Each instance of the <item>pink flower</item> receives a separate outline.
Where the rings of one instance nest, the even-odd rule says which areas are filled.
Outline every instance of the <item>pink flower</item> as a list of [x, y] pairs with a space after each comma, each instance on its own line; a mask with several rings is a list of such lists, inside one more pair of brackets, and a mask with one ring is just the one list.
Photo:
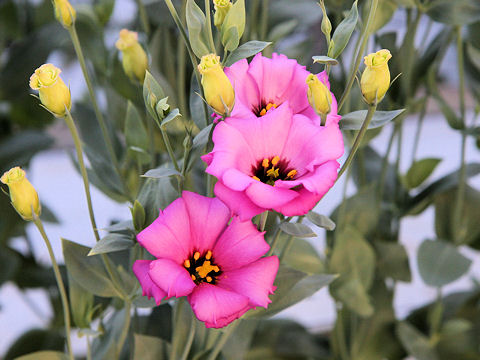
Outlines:
[[163, 298], [187, 296], [194, 312], [199, 320], [205, 322], [206, 327], [221, 328], [243, 315], [247, 311], [258, 306], [267, 307], [270, 301], [268, 297], [275, 289], [273, 284], [279, 265], [277, 256], [261, 257], [270, 249], [264, 238], [264, 233], [259, 232], [250, 221], [242, 222], [235, 216], [230, 223], [231, 212], [218, 198], [208, 198], [185, 190], [181, 197], [170, 204], [151, 225], [137, 235], [138, 242], [157, 258], [156, 260], [137, 260], [132, 267], [142, 287], [144, 296], [153, 297], [158, 305]]
[[[320, 118], [310, 106], [307, 97], [308, 86], [305, 82], [309, 72], [295, 60], [289, 59], [284, 55], [274, 53], [271, 59], [264, 57], [259, 53], [253, 59], [249, 65], [246, 59], [237, 62], [224, 71], [234, 86], [235, 94], [235, 104], [231, 117], [246, 119], [250, 119], [262, 116], [278, 107], [287, 101], [292, 109], [293, 114], [302, 114], [309, 118], [316, 124], [320, 124]], [[331, 111], [327, 117], [327, 124], [338, 123], [340, 117], [337, 113], [337, 102], [332, 92]], [[316, 76], [330, 89], [330, 84], [325, 71]]]
[[302, 215], [311, 210], [335, 182], [339, 165], [337, 160], [344, 152], [342, 135], [336, 122], [331, 122], [324, 126], [314, 125], [309, 118], [300, 114], [294, 116], [287, 100], [274, 111], [270, 111], [264, 116], [247, 120], [232, 117], [216, 126], [213, 135], [214, 148], [212, 152], [201, 157], [208, 165], [206, 172], [217, 177], [218, 181], [215, 187], [215, 194], [235, 213], [244, 221], [266, 210], [275, 210], [287, 216]]

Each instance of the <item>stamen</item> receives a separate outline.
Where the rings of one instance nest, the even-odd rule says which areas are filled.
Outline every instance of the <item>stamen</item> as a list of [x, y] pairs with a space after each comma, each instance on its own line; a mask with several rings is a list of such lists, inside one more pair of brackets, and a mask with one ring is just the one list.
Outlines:
[[280, 160], [279, 156], [275, 156], [272, 160], [272, 165], [275, 166], [277, 165]]
[[261, 180], [256, 176], [252, 176], [253, 179], [259, 181]]
[[209, 250], [208, 250], [206, 255], [205, 258], [206, 260], [210, 260], [212, 256], [212, 252]]
[[273, 103], [269, 103], [264, 107], [266, 108], [261, 109], [260, 113], [259, 114], [260, 116], [264, 116], [269, 110], [273, 108], [277, 108], [277, 104]]
[[184, 262], [184, 267], [186, 268], [190, 268], [191, 264], [190, 265], [190, 260], [188, 259], [187, 258]]
[[266, 113], [267, 112], [265, 108], [260, 111], [260, 116], [264, 116]]
[[263, 159], [262, 164], [262, 165], [264, 168], [268, 168], [269, 166], [269, 160], [270, 159], [267, 158]]
[[205, 278], [211, 271], [215, 269], [215, 266], [212, 266], [210, 261], [204, 261], [203, 265], [200, 266], [195, 269], [197, 273], [201, 278]]
[[198, 251], [194, 253], [194, 259], [197, 260], [200, 258], [200, 254]]
[[196, 279], [195, 275], [192, 274], [191, 277], [191, 278], [194, 282]]
[[209, 276], [207, 276], [206, 279], [206, 281], [210, 283], [211, 281], [212, 283], [212, 278]]
[[294, 169], [290, 171], [289, 171], [287, 175], [287, 178], [293, 178], [297, 173], [298, 172]]
[[279, 177], [279, 171], [278, 167], [276, 170], [273, 166], [271, 169], [267, 170], [267, 176], [275, 178]]

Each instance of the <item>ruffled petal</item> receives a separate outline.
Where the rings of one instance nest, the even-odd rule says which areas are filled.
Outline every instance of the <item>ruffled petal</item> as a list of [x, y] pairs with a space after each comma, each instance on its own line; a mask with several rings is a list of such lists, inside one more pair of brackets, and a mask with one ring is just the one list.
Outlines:
[[212, 252], [214, 257], [215, 263], [220, 266], [222, 271], [227, 271], [232, 269], [236, 269], [249, 264], [260, 258], [269, 251], [269, 246], [264, 239], [264, 233], [258, 231], [251, 221], [241, 221], [238, 217], [234, 217], [231, 223], [220, 237], [217, 242]]
[[191, 231], [194, 250], [206, 251], [212, 248], [219, 236], [226, 227], [229, 220], [231, 212], [225, 204], [217, 198], [210, 198], [187, 191], [183, 191], [182, 196], [186, 205], [187, 210], [190, 215], [190, 231]]
[[160, 259], [151, 261], [149, 274], [154, 283], [160, 287], [167, 295], [168, 298], [175, 297], [180, 297], [189, 295], [196, 286], [196, 285], [192, 280], [187, 270], [182, 266], [168, 259]]
[[312, 209], [313, 209], [323, 196], [313, 193], [309, 191], [304, 188], [300, 188], [297, 192], [299, 196], [295, 200], [278, 207], [274, 208], [274, 210], [281, 213], [286, 216], [293, 216], [304, 215], [308, 213]]
[[273, 285], [279, 266], [279, 259], [275, 256], [269, 256], [258, 260], [239, 269], [228, 271], [222, 274], [218, 282], [218, 286], [245, 296], [249, 298], [250, 304], [253, 307], [261, 306], [266, 308], [271, 301], [268, 296], [274, 292], [275, 288]]
[[194, 313], [199, 320], [205, 322], [206, 328], [220, 328], [225, 326], [234, 320], [240, 317], [250, 309], [249, 300], [247, 297], [237, 293], [229, 291], [214, 285], [204, 283], [196, 287], [188, 299]]
[[146, 296], [150, 299], [152, 297], [154, 298], [157, 305], [159, 305], [162, 299], [167, 296], [166, 292], [159, 288], [151, 279], [149, 274], [150, 264], [153, 261], [147, 260], [137, 260], [133, 265], [133, 271], [139, 282], [141, 286], [142, 290], [142, 295]]
[[186, 209], [183, 198], [179, 198], [170, 204], [159, 216], [153, 223], [137, 235], [137, 241], [153, 255], [158, 258], [165, 258], [170, 259], [178, 263], [182, 263], [191, 253], [193, 244], [191, 240], [189, 215]]
[[265, 208], [261, 208], [251, 201], [249, 197], [243, 192], [236, 191], [232, 190], [224, 185], [221, 181], [216, 183], [214, 190], [215, 195], [221, 199], [232, 211], [235, 215], [236, 213], [242, 221], [249, 220], [254, 216], [259, 214], [266, 210]]
[[280, 206], [295, 199], [299, 195], [294, 191], [283, 188], [279, 188], [263, 183], [259, 181], [256, 181], [249, 186], [245, 191], [247, 195], [253, 203], [260, 207], [264, 208], [269, 209]]

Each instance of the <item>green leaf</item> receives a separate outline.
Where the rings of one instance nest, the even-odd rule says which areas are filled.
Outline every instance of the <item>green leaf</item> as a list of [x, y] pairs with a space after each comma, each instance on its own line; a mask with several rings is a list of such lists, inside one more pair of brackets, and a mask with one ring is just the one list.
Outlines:
[[375, 261], [375, 253], [371, 246], [363, 237], [360, 233], [350, 226], [348, 226], [337, 234], [329, 265], [329, 271], [340, 275], [339, 279], [332, 284], [331, 289], [332, 295], [338, 298], [352, 310], [365, 317], [372, 315], [373, 309], [368, 298], [367, 292], [370, 288], [374, 279]]
[[74, 280], [81, 286], [95, 295], [103, 297], [112, 297], [118, 295], [105, 269], [100, 257], [90, 257], [87, 255], [91, 249], [89, 248], [65, 239], [62, 239], [62, 244], [65, 263], [68, 271]]
[[312, 56], [313, 62], [314, 63], [326, 64], [333, 65], [338, 65], [339, 63], [336, 59], [328, 57], [329, 56]]
[[19, 357], [18, 357], [14, 360], [67, 360], [70, 358], [65, 354], [60, 352], [54, 351], [40, 351], [38, 352], [37, 352], [26, 355]]
[[165, 98], [165, 94], [162, 88], [147, 69], [146, 73], [143, 86], [143, 97], [146, 108], [149, 113], [154, 119], [157, 117], [156, 110], [156, 105], [161, 99]]
[[196, 317], [194, 316], [191, 308], [186, 302], [186, 297], [176, 300], [179, 302], [177, 307], [177, 311], [175, 314], [176, 321], [173, 330], [171, 346], [171, 353], [181, 354], [186, 346], [188, 335], [190, 331], [191, 326], [195, 325], [191, 323], [197, 321]]
[[210, 125], [204, 128], [197, 134], [193, 140], [193, 149], [197, 149], [202, 148], [207, 144], [210, 133], [211, 132], [213, 128], [213, 124], [210, 124]]
[[53, 144], [53, 139], [43, 132], [39, 131], [28, 130], [26, 131], [22, 131], [9, 136], [0, 142], [0, 168], [6, 170], [15, 166], [25, 166], [36, 153], [47, 148]]
[[128, 101], [124, 133], [127, 146], [137, 147], [142, 149], [147, 150], [149, 146], [149, 142], [148, 135], [141, 117], [135, 106], [129, 101]]
[[[66, 359], [58, 356], [64, 355], [60, 351], [64, 350], [65, 342], [65, 338], [58, 331], [52, 330], [33, 329], [24, 333], [18, 338], [15, 341], [10, 347], [6, 353], [4, 359], [8, 360], [12, 359], [35, 360], [41, 359], [42, 360], [59, 359], [63, 360]], [[46, 357], [45, 354], [56, 356], [54, 357]]]
[[144, 228], [145, 219], [146, 213], [145, 215], [145, 210], [138, 200], [136, 200], [135, 199], [133, 208], [131, 210], [133, 222], [135, 230], [139, 232]]
[[179, 116], [181, 116], [180, 112], [178, 108], [174, 108], [176, 109], [171, 110], [168, 114], [163, 120], [161, 124], [162, 127], [166, 125], [170, 122], [177, 118]]
[[200, 58], [205, 55], [216, 52], [214, 49], [209, 49], [208, 40], [208, 31], [212, 30], [206, 28], [206, 19], [205, 15], [197, 4], [194, 0], [187, 0], [186, 9], [186, 17], [189, 39], [192, 49], [196, 56]]
[[124, 325], [125, 319], [125, 308], [114, 312], [113, 315], [106, 320], [104, 324], [102, 321], [102, 326], [105, 330], [103, 334], [95, 338], [92, 344], [92, 353], [95, 354], [95, 359], [116, 360], [119, 358], [117, 352], [118, 340], [120, 337], [122, 329]]
[[453, 1], [449, 0], [434, 0], [429, 3], [427, 13], [433, 20], [450, 25], [462, 26], [470, 24], [480, 20], [480, 2], [473, 0], [457, 0]]
[[[370, 29], [371, 33], [375, 33], [386, 25], [390, 21], [398, 6], [393, 0], [383, 0], [378, 2], [378, 5], [376, 10], [374, 19]], [[371, 5], [367, 5], [363, 7], [363, 18], [367, 20]]]
[[428, 285], [436, 287], [441, 287], [456, 280], [466, 273], [469, 269], [472, 261], [465, 257], [452, 245], [444, 241], [438, 240], [425, 240], [420, 246], [418, 250], [417, 257], [419, 272], [424, 282]]
[[164, 177], [159, 179], [148, 178], [141, 189], [137, 199], [141, 203], [145, 210], [146, 217], [145, 226], [149, 225], [159, 216], [159, 209], [163, 209], [176, 199], [178, 196], [178, 192], [172, 185], [169, 178]]
[[229, 55], [225, 64], [227, 67], [232, 65], [236, 62], [254, 55], [260, 52], [272, 43], [271, 42], [257, 41], [250, 41], [243, 44], [237, 48]]
[[155, 178], [157, 179], [166, 177], [177, 176], [182, 177], [181, 173], [179, 172], [175, 169], [163, 166], [161, 167], [149, 170], [141, 177]]
[[281, 251], [287, 243], [287, 241], [292, 241], [291, 245], [288, 250], [284, 255], [282, 263], [294, 269], [311, 274], [318, 274], [325, 273], [325, 267], [323, 259], [319, 255], [317, 251], [307, 239], [297, 238], [292, 238], [288, 235], [281, 233], [277, 249], [280, 249], [274, 253], [280, 255]]
[[375, 241], [374, 245], [377, 252], [377, 265], [379, 269], [379, 272], [383, 278], [390, 278], [398, 281], [411, 282], [411, 275], [408, 255], [403, 245], [398, 243], [382, 241]]
[[312, 210], [306, 215], [307, 219], [311, 221], [311, 222], [319, 227], [324, 228], [328, 231], [332, 231], [335, 229], [336, 225], [329, 217], [317, 213]]
[[357, 1], [355, 1], [352, 6], [351, 9], [345, 18], [337, 27], [334, 32], [332, 39], [333, 45], [334, 43], [333, 50], [327, 56], [334, 58], [338, 58], [343, 51], [347, 45], [352, 34], [356, 26], [358, 19], [358, 14]]
[[437, 360], [438, 357], [435, 351], [432, 347], [427, 337], [407, 322], [400, 322], [397, 326], [396, 330], [397, 334], [403, 345], [407, 349], [408, 353], [416, 359], [421, 360]]
[[301, 238], [310, 237], [316, 237], [317, 235], [307, 225], [299, 223], [293, 223], [285, 222], [280, 224], [280, 229], [285, 233], [292, 236]]
[[414, 162], [408, 171], [404, 179], [405, 185], [408, 189], [413, 189], [421, 185], [431, 174], [435, 169], [437, 165], [442, 161], [438, 158], [426, 158]]
[[[244, 0], [237, 0], [233, 5], [226, 15], [221, 29], [222, 39], [222, 43], [227, 50], [231, 51], [235, 50], [238, 45], [239, 40], [242, 36], [244, 32], [245, 26], [245, 4]], [[235, 42], [236, 42], [236, 46], [234, 46]], [[233, 41], [231, 38], [233, 36]], [[234, 39], [239, 39], [236, 41]]]
[[166, 344], [164, 340], [157, 337], [150, 336], [137, 334], [134, 334], [134, 351], [133, 360], [160, 360], [167, 359], [167, 355], [166, 352], [167, 348]]
[[73, 320], [76, 327], [83, 329], [89, 329], [92, 318], [93, 313], [92, 313], [94, 302], [94, 295], [86, 290], [82, 287], [69, 275], [68, 278], [68, 287], [70, 303], [70, 308]]
[[323, 287], [326, 286], [334, 280], [336, 276], [334, 275], [321, 274], [309, 275], [305, 273], [288, 267], [281, 264], [274, 283], [277, 288], [272, 296], [270, 296], [271, 302], [267, 309], [260, 308], [255, 310], [249, 311], [246, 315], [247, 318], [252, 317], [262, 317], [271, 316], [287, 308], [312, 295]]
[[[342, 130], [360, 130], [361, 127], [365, 119], [367, 114], [367, 110], [359, 110], [343, 115], [342, 114], [342, 119], [340, 122], [340, 126]], [[405, 109], [398, 109], [400, 110], [386, 111], [376, 111], [369, 125], [368, 129], [372, 129], [380, 127], [395, 119], [405, 111]]]
[[131, 236], [126, 235], [117, 233], [111, 233], [102, 238], [100, 241], [95, 244], [93, 248], [89, 251], [88, 256], [90, 256], [112, 252], [123, 250], [131, 248], [135, 244], [132, 240]]
[[[7, 281], [11, 280], [15, 275], [20, 267], [21, 263], [21, 259], [15, 252], [11, 250], [7, 247], [2, 247], [0, 253], [0, 286]], [[1, 193], [0, 196], [4, 196]]]

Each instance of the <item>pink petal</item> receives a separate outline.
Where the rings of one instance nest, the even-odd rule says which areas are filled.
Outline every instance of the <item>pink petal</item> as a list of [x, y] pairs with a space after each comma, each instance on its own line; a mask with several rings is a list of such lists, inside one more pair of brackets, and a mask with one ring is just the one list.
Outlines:
[[153, 255], [158, 258], [166, 258], [171, 259], [178, 263], [182, 263], [191, 253], [193, 244], [191, 240], [189, 215], [186, 209], [183, 198], [179, 198], [170, 204], [159, 216], [153, 223], [137, 235], [138, 242], [144, 247]]
[[220, 234], [222, 233], [231, 217], [231, 213], [227, 206], [217, 198], [208, 198], [189, 191], [183, 191], [182, 196], [186, 205], [190, 220], [190, 229], [192, 236], [192, 240], [194, 244], [194, 250], [206, 251], [212, 248]]
[[299, 195], [294, 191], [265, 184], [259, 181], [256, 181], [249, 186], [245, 191], [247, 195], [253, 203], [260, 207], [264, 208], [269, 209], [283, 205], [286, 203], [291, 201]]
[[231, 189], [237, 191], [242, 191], [246, 189], [249, 185], [256, 181], [251, 177], [245, 174], [234, 168], [230, 168], [225, 171], [222, 177], [222, 180], [225, 185]]
[[240, 317], [250, 309], [249, 300], [246, 296], [226, 290], [214, 285], [204, 283], [195, 288], [192, 294], [188, 295], [188, 300], [196, 316], [199, 320], [205, 322], [206, 328], [220, 328], [225, 326], [234, 320]]
[[238, 215], [242, 221], [249, 220], [254, 216], [259, 214], [266, 210], [265, 208], [262, 208], [253, 203], [245, 193], [232, 190], [224, 185], [221, 181], [218, 181], [215, 186], [214, 191], [216, 196], [220, 198], [232, 211], [234, 213]]
[[286, 216], [291, 216], [304, 215], [308, 213], [312, 209], [313, 209], [323, 196], [310, 192], [304, 188], [302, 188], [296, 191], [300, 195], [295, 200], [274, 209], [276, 211], [281, 213]]
[[196, 285], [192, 280], [188, 271], [182, 266], [168, 259], [159, 259], [151, 262], [150, 267], [149, 274], [154, 283], [160, 287], [166, 293], [168, 298], [173, 297], [180, 297], [189, 295], [196, 286]]
[[217, 242], [213, 251], [215, 263], [220, 267], [221, 271], [227, 271], [232, 269], [236, 269], [249, 264], [260, 258], [269, 250], [269, 246], [264, 239], [264, 233], [259, 232], [251, 221], [241, 221], [238, 217], [234, 217], [231, 223], [220, 237]]
[[152, 297], [154, 298], [157, 305], [159, 305], [162, 299], [168, 295], [156, 285], [151, 279], [149, 274], [150, 264], [153, 261], [147, 260], [136, 260], [133, 265], [133, 271], [135, 275], [140, 283], [142, 290], [142, 295], [146, 296], [150, 299]]
[[271, 301], [267, 296], [274, 293], [275, 288], [273, 285], [279, 266], [279, 259], [275, 256], [269, 256], [256, 261], [239, 269], [228, 271], [221, 275], [218, 286], [230, 291], [238, 293], [248, 297], [252, 307], [261, 306], [266, 308]]

